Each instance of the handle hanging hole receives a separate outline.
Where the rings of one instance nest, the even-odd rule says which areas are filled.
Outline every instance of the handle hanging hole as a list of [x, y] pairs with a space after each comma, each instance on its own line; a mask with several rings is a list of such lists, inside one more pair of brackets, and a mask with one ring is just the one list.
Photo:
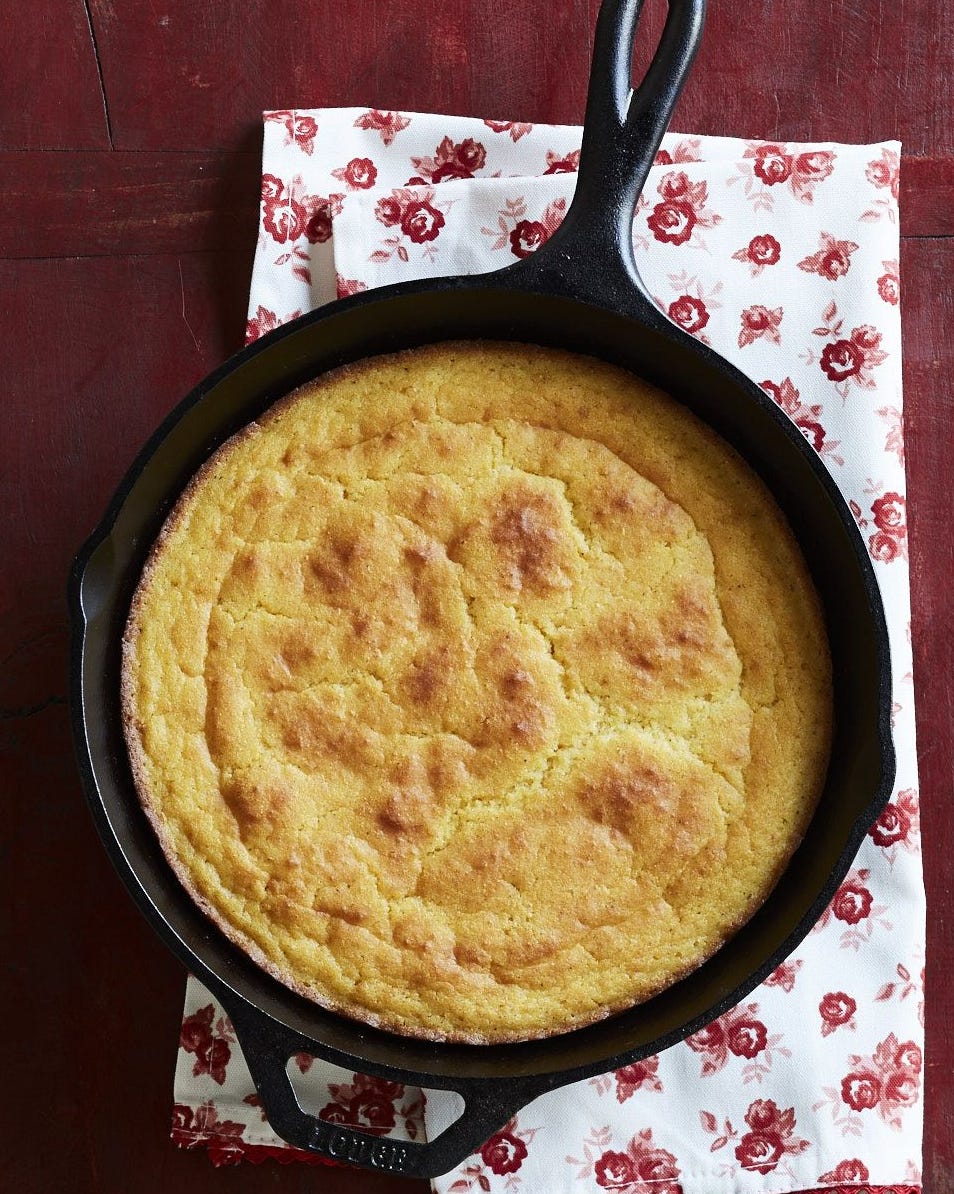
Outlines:
[[640, 15], [638, 33], [634, 40], [630, 64], [630, 77], [632, 90], [634, 94], [642, 84], [658, 49], [668, 11], [668, 7], [664, 0], [646, 0]]

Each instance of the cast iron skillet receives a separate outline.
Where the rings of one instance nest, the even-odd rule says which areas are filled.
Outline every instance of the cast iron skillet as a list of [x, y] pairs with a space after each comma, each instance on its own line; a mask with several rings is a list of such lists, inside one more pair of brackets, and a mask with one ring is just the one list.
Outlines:
[[[804, 437], [761, 390], [716, 354], [665, 319], [641, 289], [630, 242], [633, 209], [698, 44], [705, 0], [672, 0], [657, 53], [638, 91], [631, 90], [631, 49], [642, 0], [606, 0], [600, 13], [576, 194], [562, 228], [534, 255], [498, 273], [394, 286], [338, 302], [287, 325], [232, 358], [188, 395], [147, 443], [73, 567], [70, 590], [73, 625], [71, 693], [74, 734], [84, 784], [100, 834], [130, 892], [165, 942], [228, 1009], [270, 1122], [284, 1138], [298, 1146], [366, 1166], [423, 1177], [448, 1171], [535, 1096], [581, 1078], [617, 1068], [676, 1043], [740, 1000], [796, 946], [823, 911], [891, 790], [894, 774], [888, 641], [881, 602], [863, 540], [843, 499]], [[215, 448], [277, 399], [308, 379], [347, 362], [431, 342], [462, 337], [530, 342], [584, 352], [624, 366], [675, 396], [724, 436], [762, 476], [791, 523], [823, 600], [833, 655], [836, 719], [831, 765], [819, 809], [800, 849], [772, 896], [743, 930], [699, 970], [650, 1002], [597, 1024], [546, 1040], [496, 1046], [470, 1046], [413, 1040], [368, 1028], [308, 1003], [260, 970], [199, 912], [168, 866], [136, 798], [122, 736], [119, 702], [120, 642], [129, 602], [151, 543], [186, 482]], [[341, 1066], [417, 1086], [452, 1089], [464, 1098], [465, 1112], [431, 1143], [390, 1141], [321, 1121], [301, 1110], [286, 1074], [288, 1058], [303, 1050]]]

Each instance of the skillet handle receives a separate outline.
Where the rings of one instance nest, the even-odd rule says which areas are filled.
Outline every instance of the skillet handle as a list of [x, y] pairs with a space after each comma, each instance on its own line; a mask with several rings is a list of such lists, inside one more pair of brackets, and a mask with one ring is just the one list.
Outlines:
[[632, 246], [632, 214], [701, 40], [706, 0], [668, 0], [667, 18], [655, 55], [638, 89], [632, 89], [632, 51], [643, 0], [604, 0], [598, 16], [577, 183], [574, 197], [562, 225], [538, 251], [503, 272], [532, 289], [563, 294], [628, 313], [658, 312], [642, 290]]
[[[484, 1143], [532, 1099], [553, 1085], [545, 1079], [469, 1080], [446, 1086], [462, 1096], [466, 1107], [460, 1117], [432, 1141], [424, 1142], [382, 1137], [345, 1124], [326, 1121], [302, 1110], [287, 1073], [287, 1062], [297, 1051], [313, 1052], [314, 1044], [236, 998], [224, 1002], [270, 1126], [289, 1144], [342, 1163], [415, 1178], [431, 1178], [448, 1172]], [[336, 1064], [350, 1066], [348, 1058], [336, 1058]]]

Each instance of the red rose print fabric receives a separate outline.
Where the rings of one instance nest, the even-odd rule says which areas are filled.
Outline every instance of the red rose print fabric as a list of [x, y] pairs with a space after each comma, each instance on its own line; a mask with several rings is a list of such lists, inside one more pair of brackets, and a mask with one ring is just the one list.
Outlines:
[[[668, 134], [634, 214], [633, 244], [643, 281], [663, 313], [744, 370], [801, 431], [844, 492], [870, 553], [886, 605], [892, 647], [898, 784], [816, 928], [761, 986], [739, 1004], [664, 1053], [546, 1095], [522, 1110], [454, 1170], [433, 1183], [438, 1194], [623, 1191], [627, 1194], [786, 1194], [793, 1191], [919, 1188], [923, 1084], [923, 910], [909, 622], [897, 221], [899, 147], [763, 142]], [[581, 137], [576, 128], [365, 109], [266, 113], [260, 230], [249, 305], [247, 339], [256, 339], [316, 305], [396, 281], [505, 267], [539, 250], [558, 228], [572, 199]], [[189, 980], [177, 1070], [174, 1139], [184, 1147], [205, 1147], [214, 1161], [306, 1159], [269, 1131], [228, 1019], [198, 982]], [[448, 1096], [341, 1071], [303, 1055], [289, 1065], [302, 1105], [328, 1120], [411, 1139], [437, 1135], [458, 1113]]]
[[[326, 1163], [313, 1154], [294, 1149], [278, 1138], [269, 1126], [228, 1017], [202, 985], [189, 978], [175, 1079], [175, 1099], [172, 1140], [183, 1148], [205, 1148], [215, 1165], [233, 1164], [243, 1160]], [[423, 1092], [387, 1080], [347, 1072], [299, 1053], [289, 1065], [298, 1099], [306, 1110], [328, 1122], [352, 1125], [374, 1135], [413, 1140], [424, 1136]]]

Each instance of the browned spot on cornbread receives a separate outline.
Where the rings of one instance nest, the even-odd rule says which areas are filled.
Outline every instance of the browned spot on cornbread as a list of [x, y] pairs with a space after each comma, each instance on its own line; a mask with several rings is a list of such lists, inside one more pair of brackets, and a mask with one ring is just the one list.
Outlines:
[[497, 548], [503, 583], [519, 591], [526, 587], [541, 592], [569, 586], [564, 564], [568, 553], [560, 527], [560, 512], [554, 497], [516, 487], [502, 494], [492, 514], [490, 540]]
[[440, 806], [441, 796], [447, 793], [446, 779], [439, 765], [427, 765], [418, 757], [400, 759], [391, 770], [389, 786], [384, 799], [377, 811], [377, 819], [387, 833], [395, 832], [411, 839], [427, 836], [429, 827]]
[[789, 530], [763, 487], [727, 446], [673, 402], [623, 372], [592, 360], [526, 346], [441, 345], [343, 370], [299, 391], [217, 453], [192, 484], [163, 531], [133, 603], [124, 649], [123, 698], [127, 739], [139, 791], [172, 865], [203, 908], [262, 965], [301, 994], [357, 1018], [411, 1035], [502, 1042], [564, 1031], [645, 999], [706, 959], [763, 901], [805, 829], [825, 775], [831, 711], [828, 655], [818, 603]]

